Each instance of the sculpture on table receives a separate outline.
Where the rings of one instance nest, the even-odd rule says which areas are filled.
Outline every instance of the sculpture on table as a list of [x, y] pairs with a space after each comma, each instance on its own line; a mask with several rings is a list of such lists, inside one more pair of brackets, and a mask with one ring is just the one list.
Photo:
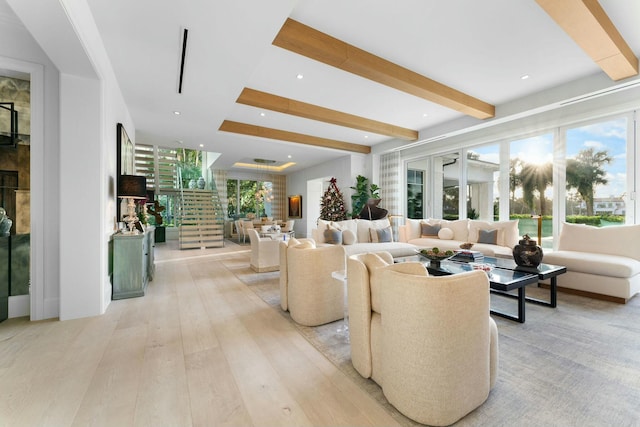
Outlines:
[[0, 237], [5, 237], [10, 235], [10, 230], [12, 226], [12, 220], [6, 215], [6, 211], [4, 208], [0, 207]]
[[147, 209], [150, 214], [154, 216], [156, 225], [162, 225], [163, 221], [161, 214], [165, 209], [165, 207], [160, 205], [158, 201], [154, 199], [153, 203], [153, 207], [148, 207]]
[[377, 207], [381, 200], [382, 199], [376, 198], [369, 198], [366, 204], [359, 214], [359, 218], [364, 219], [371, 220], [375, 220], [385, 218], [389, 212], [385, 209]]

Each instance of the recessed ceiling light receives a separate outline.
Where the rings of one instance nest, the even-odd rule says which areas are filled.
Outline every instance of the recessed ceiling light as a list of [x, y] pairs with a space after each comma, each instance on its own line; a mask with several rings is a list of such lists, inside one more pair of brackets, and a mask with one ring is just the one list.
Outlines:
[[287, 156], [289, 159], [293, 157], [290, 155]]
[[364, 137], [366, 140], [369, 136], [368, 135], [364, 135]]
[[204, 147], [204, 144], [199, 144], [200, 147]]
[[429, 114], [427, 113], [423, 113], [423, 117], [428, 117]]
[[261, 112], [260, 115], [261, 116], [263, 117], [267, 115], [263, 112]]
[[180, 111], [174, 111], [173, 113], [176, 115], [180, 115], [181, 114]]
[[530, 78], [530, 76], [528, 75], [523, 75], [522, 77], [521, 75], [521, 80], [526, 80]]
[[300, 73], [295, 77], [300, 80], [304, 78], [304, 75]]

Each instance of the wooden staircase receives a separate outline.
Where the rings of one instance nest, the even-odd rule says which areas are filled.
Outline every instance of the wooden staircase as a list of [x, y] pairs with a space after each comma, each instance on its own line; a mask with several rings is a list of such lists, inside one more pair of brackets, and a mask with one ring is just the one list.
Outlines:
[[222, 208], [217, 191], [194, 189], [181, 189], [179, 239], [179, 248], [183, 249], [220, 247], [224, 247], [224, 222]]

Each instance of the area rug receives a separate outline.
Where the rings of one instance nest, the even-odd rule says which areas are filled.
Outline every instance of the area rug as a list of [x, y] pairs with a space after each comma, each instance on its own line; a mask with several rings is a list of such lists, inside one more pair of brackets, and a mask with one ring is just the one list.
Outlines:
[[[557, 309], [530, 304], [526, 306], [527, 321], [523, 324], [495, 317], [499, 332], [500, 365], [497, 383], [484, 404], [456, 423], [456, 426], [500, 425], [509, 426], [595, 426], [614, 425], [625, 426], [638, 425], [637, 403], [640, 399], [640, 300], [637, 296], [627, 304], [622, 305], [559, 293]], [[417, 426], [421, 425], [403, 416], [386, 400], [381, 389], [375, 382], [361, 377], [351, 365], [349, 343], [345, 336], [337, 331], [341, 325], [341, 321], [317, 327], [307, 327], [296, 324], [280, 307], [279, 288], [279, 272], [255, 273], [247, 266], [240, 266], [236, 261], [232, 270], [235, 275], [272, 308], [288, 319], [311, 344], [355, 383], [370, 394], [403, 426]], [[516, 301], [492, 296], [492, 304], [507, 310], [514, 307]], [[545, 289], [533, 288], [526, 291], [533, 296], [543, 298], [549, 294]]]

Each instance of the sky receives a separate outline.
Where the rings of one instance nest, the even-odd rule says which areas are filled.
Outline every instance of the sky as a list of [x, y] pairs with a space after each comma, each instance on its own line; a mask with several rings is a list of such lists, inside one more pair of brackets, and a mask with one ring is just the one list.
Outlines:
[[[617, 119], [568, 129], [566, 133], [566, 158], [574, 158], [581, 150], [592, 148], [596, 151], [605, 151], [612, 159], [612, 163], [604, 165], [608, 184], [596, 186], [595, 198], [614, 196], [619, 197], [626, 192], [627, 167], [626, 162], [627, 119], [622, 117]], [[517, 157], [531, 163], [541, 164], [553, 161], [553, 133], [548, 133], [512, 142], [510, 146], [511, 158]], [[488, 146], [471, 148], [471, 151], [480, 155], [480, 160], [499, 163], [499, 146], [496, 144]], [[552, 190], [548, 189], [545, 193], [548, 199], [552, 197]], [[521, 195], [516, 192], [516, 196], [520, 197]]]

